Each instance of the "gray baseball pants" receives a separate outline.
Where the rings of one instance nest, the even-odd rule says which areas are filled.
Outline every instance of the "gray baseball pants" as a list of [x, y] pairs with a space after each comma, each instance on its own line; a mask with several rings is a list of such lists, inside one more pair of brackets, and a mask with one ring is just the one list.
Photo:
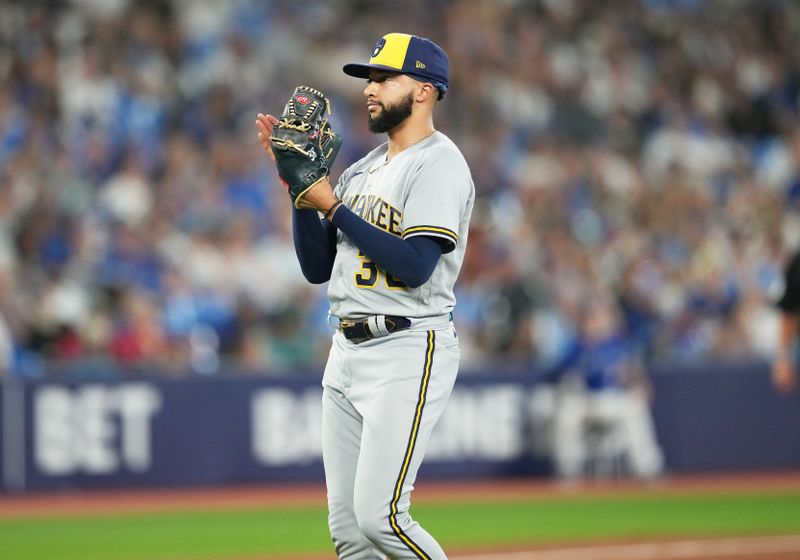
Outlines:
[[338, 558], [352, 560], [381, 558], [439, 560], [447, 558], [437, 541], [409, 516], [410, 495], [432, 431], [442, 412], [451, 393], [457, 374], [459, 359], [458, 340], [451, 323], [426, 330], [410, 330], [356, 344], [347, 341], [339, 331], [335, 334], [324, 377], [322, 433], [329, 513], [329, 528]]

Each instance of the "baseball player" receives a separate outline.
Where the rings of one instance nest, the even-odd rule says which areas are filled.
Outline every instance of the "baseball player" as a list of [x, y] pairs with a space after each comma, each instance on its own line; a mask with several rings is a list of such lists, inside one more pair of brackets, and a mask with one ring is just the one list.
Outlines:
[[306, 278], [313, 283], [327, 282], [331, 319], [337, 327], [323, 378], [323, 456], [328, 494], [330, 532], [339, 558], [354, 559], [393, 558], [446, 559], [440, 544], [409, 516], [410, 496], [430, 435], [446, 404], [456, 378], [460, 351], [451, 313], [455, 303], [453, 287], [464, 257], [475, 190], [467, 163], [453, 141], [434, 128], [433, 112], [449, 85], [449, 62], [444, 50], [426, 38], [393, 32], [377, 40], [368, 63], [345, 64], [344, 73], [365, 79], [366, 117], [371, 132], [388, 134], [388, 140], [344, 171], [334, 189], [326, 176], [342, 141], [320, 117], [328, 100], [314, 89], [298, 87], [281, 118], [258, 114], [259, 139], [276, 164], [294, 202], [293, 221], [295, 250]]
[[785, 268], [785, 284], [783, 293], [777, 304], [780, 313], [779, 334], [775, 357], [772, 367], [772, 379], [775, 386], [781, 393], [790, 393], [795, 389], [796, 385], [795, 367], [797, 338], [800, 331], [800, 252], [795, 252]]

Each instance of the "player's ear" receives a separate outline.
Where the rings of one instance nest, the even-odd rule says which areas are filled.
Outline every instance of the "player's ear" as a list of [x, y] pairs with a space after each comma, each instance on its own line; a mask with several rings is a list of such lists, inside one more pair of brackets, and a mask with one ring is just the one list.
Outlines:
[[417, 93], [416, 100], [421, 103], [428, 101], [437, 91], [432, 84], [422, 82], [419, 89]]

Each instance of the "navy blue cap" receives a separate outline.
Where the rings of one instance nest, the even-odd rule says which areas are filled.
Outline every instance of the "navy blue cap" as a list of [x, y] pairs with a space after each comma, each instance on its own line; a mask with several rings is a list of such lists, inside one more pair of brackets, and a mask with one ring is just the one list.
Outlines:
[[368, 78], [371, 69], [383, 70], [402, 73], [420, 81], [429, 82], [442, 91], [447, 89], [450, 77], [449, 60], [443, 49], [429, 39], [402, 33], [391, 33], [384, 36], [375, 43], [369, 63], [351, 63], [344, 65], [343, 70], [346, 74], [361, 78]]

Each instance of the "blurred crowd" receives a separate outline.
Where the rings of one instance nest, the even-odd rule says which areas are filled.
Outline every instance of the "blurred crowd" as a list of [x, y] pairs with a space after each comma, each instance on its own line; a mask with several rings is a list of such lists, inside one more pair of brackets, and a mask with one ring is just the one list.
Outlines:
[[582, 310], [596, 301], [610, 301], [621, 318], [619, 335], [647, 362], [741, 359], [769, 354], [777, 321], [772, 308], [788, 252], [800, 243], [800, 4], [789, 0], [450, 0], [289, 2], [277, 0], [86, 0], [31, 2], [5, 0], [0, 9], [0, 369], [25, 377], [64, 370], [210, 374], [231, 370], [256, 373], [320, 370], [330, 341], [325, 290], [305, 283], [293, 254], [289, 203], [258, 143], [254, 123], [256, 112], [278, 113], [296, 84], [314, 85], [332, 96], [333, 124], [345, 140], [332, 178], [383, 139], [368, 132], [360, 82], [341, 73], [342, 63], [367, 59], [376, 38], [396, 30], [431, 37], [448, 51], [453, 71], [452, 87], [437, 110], [436, 126], [458, 143], [471, 167], [478, 194], [466, 259], [457, 288], [456, 322], [461, 336], [465, 370], [502, 365], [537, 368], [557, 364], [574, 344]]

